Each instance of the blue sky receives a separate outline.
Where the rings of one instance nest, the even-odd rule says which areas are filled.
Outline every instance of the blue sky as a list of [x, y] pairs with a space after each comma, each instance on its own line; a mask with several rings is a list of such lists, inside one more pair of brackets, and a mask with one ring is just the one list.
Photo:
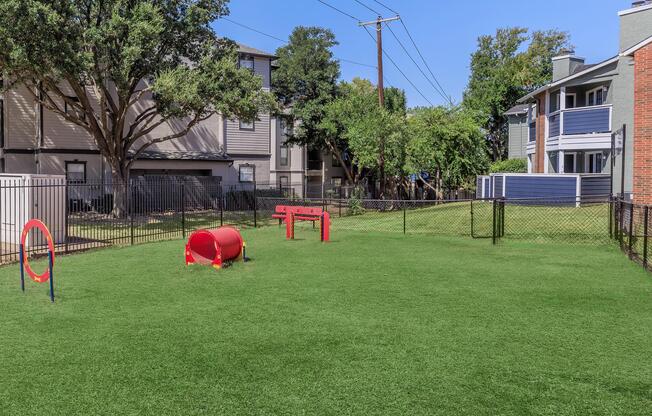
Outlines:
[[[617, 54], [619, 22], [617, 11], [630, 8], [631, 0], [548, 0], [535, 8], [538, 3], [519, 0], [380, 0], [385, 4], [400, 13], [421, 51], [446, 92], [456, 101], [460, 100], [468, 79], [470, 54], [475, 50], [477, 37], [484, 34], [493, 34], [498, 27], [521, 26], [532, 30], [545, 29], [557, 29], [569, 32], [578, 55], [586, 58], [588, 63], [602, 60]], [[230, 0], [231, 19], [285, 40], [296, 25], [320, 26], [332, 29], [340, 43], [335, 49], [336, 57], [374, 65], [376, 58], [375, 45], [364, 31], [357, 26], [356, 22], [321, 4], [316, 0]], [[389, 32], [384, 30], [384, 48], [428, 100], [436, 105], [444, 102], [405, 54]], [[245, 29], [226, 21], [216, 21], [214, 27], [218, 33], [254, 47], [272, 52], [279, 46], [280, 42]], [[406, 89], [409, 106], [428, 105], [427, 101], [417, 92], [391, 63], [385, 60], [385, 73], [390, 85]], [[353, 0], [324, 0], [361, 20], [373, 20], [376, 15]], [[376, 80], [376, 69], [341, 62], [342, 79], [348, 80], [357, 76]], [[411, 45], [399, 21], [391, 26], [407, 47]], [[389, 16], [393, 14], [371, 0], [360, 0], [372, 8]], [[421, 63], [411, 46], [408, 51]]]

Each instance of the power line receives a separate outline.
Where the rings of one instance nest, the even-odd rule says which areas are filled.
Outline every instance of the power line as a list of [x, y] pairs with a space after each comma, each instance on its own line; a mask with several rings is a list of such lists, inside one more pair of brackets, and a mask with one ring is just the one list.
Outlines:
[[436, 92], [444, 98], [447, 102], [449, 99], [442, 90], [441, 90], [434, 84], [430, 78], [412, 56], [399, 38], [389, 25], [385, 24], [394, 38], [398, 43], [401, 47], [405, 53], [415, 65], [419, 71], [430, 84]]
[[441, 90], [448, 98], [447, 98], [451, 105], [453, 105], [452, 99], [448, 95], [437, 78], [434, 74], [424, 57], [411, 34], [402, 18], [401, 17], [400, 21], [403, 27], [411, 41], [421, 59], [432, 77]]
[[400, 14], [396, 11], [392, 9], [383, 3], [377, 0], [373, 0], [373, 1], [386, 9], [391, 12], [397, 15], [399, 15]]
[[265, 36], [286, 44], [288, 42], [287, 41], [272, 35], [268, 34], [256, 29], [241, 23], [235, 21], [229, 18], [225, 17], [221, 17], [221, 19], [231, 22], [233, 24], [240, 26], [249, 30]]
[[[401, 69], [383, 48], [383, 55], [387, 57], [394, 66], [401, 74], [419, 94], [423, 99], [432, 105], [433, 104], [410, 79]], [[317, 1], [347, 17], [360, 22], [361, 20], [350, 14], [345, 12], [338, 8], [322, 0], [317, 0]], [[372, 40], [375, 44], [376, 41], [373, 36], [366, 27], [363, 27]], [[377, 1], [375, 2], [392, 11], [395, 12], [380, 2]], [[426, 63], [426, 66], [432, 75], [432, 72]], [[404, 23], [401, 24], [407, 29]], [[439, 83], [435, 77], [435, 82], [436, 80], [438, 85]], [[419, 51], [419, 55], [422, 56], [420, 52]], [[415, 45], [414, 41], [412, 40]]]
[[367, 64], [362, 63], [351, 60], [340, 58], [336, 58], [340, 61], [356, 65], [371, 68], [376, 69], [377, 67], [373, 65]]
[[375, 10], [364, 3], [362, 1], [358, 0], [354, 0], [355, 2], [359, 4], [365, 8], [369, 10], [373, 13], [374, 13], [378, 16], [382, 15], [381, 14], [381, 13]]
[[361, 20], [352, 15], [343, 11], [340, 9], [322, 0], [317, 0], [317, 1], [330, 8], [340, 13], [341, 14], [359, 22]]
[[[264, 32], [226, 17], [222, 17], [220, 18], [259, 34], [270, 38], [278, 41], [284, 44], [288, 44], [287, 41], [273, 35]], [[376, 66], [359, 62], [352, 60], [341, 58], [335, 58], [340, 61], [359, 66], [371, 68], [376, 68]]]
[[[420, 95], [426, 101], [432, 106], [434, 105], [421, 91], [410, 79], [401, 69], [398, 65], [384, 49], [382, 51], [384, 56], [388, 59], [401, 74]], [[366, 32], [370, 37], [374, 43], [376, 42], [373, 36], [369, 31], [368, 27], [363, 27]]]

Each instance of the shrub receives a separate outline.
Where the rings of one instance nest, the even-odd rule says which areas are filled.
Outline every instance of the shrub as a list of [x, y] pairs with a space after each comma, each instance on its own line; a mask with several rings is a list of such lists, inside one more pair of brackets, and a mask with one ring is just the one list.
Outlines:
[[527, 159], [507, 159], [509, 160], [498, 161], [493, 163], [490, 167], [490, 173], [527, 173]]
[[348, 215], [362, 215], [365, 211], [363, 204], [363, 200], [365, 192], [361, 187], [357, 187], [352, 190], [351, 196], [348, 201]]

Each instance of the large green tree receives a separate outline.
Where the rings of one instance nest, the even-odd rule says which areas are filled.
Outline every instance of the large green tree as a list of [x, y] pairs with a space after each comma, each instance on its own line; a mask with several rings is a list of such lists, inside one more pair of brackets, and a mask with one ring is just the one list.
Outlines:
[[340, 73], [339, 63], [334, 57], [332, 49], [337, 43], [334, 35], [330, 30], [317, 27], [298, 27], [293, 30], [287, 45], [276, 50], [278, 68], [272, 73], [272, 83], [275, 95], [285, 111], [285, 116], [293, 127], [289, 138], [289, 142], [306, 146], [312, 149], [326, 150], [330, 152], [345, 166], [344, 145], [338, 137], [329, 134], [322, 129], [321, 124], [324, 117], [326, 105], [336, 99], [338, 88], [337, 83]]
[[483, 134], [474, 117], [467, 110], [457, 107], [453, 108], [434, 107], [416, 109], [409, 119], [408, 130], [409, 140], [406, 150], [406, 171], [420, 177], [422, 172], [429, 172], [434, 178], [434, 186], [422, 181], [433, 188], [438, 198], [442, 198], [444, 188], [453, 189], [468, 185], [469, 180], [486, 171], [488, 164]]
[[[209, 23], [228, 13], [225, 0], [70, 0], [66, 1], [0, 0], [0, 67], [4, 73], [7, 88], [23, 83], [35, 100], [47, 109], [86, 130], [94, 139], [100, 151], [110, 166], [115, 185], [128, 182], [130, 165], [148, 146], [184, 136], [197, 124], [217, 113], [247, 119], [254, 119], [259, 112], [272, 107], [272, 97], [262, 91], [260, 78], [238, 67], [235, 43], [217, 38]], [[124, 193], [117, 193], [114, 199], [116, 213], [124, 209]], [[177, 126], [175, 131], [157, 134], [157, 127], [170, 122]]]
[[518, 27], [499, 29], [494, 36], [481, 36], [478, 40], [478, 47], [471, 57], [471, 73], [468, 85], [464, 95], [464, 106], [473, 111], [486, 132], [488, 151], [494, 161], [504, 158], [506, 152], [507, 122], [504, 112], [516, 104], [517, 99], [548, 82], [552, 79], [552, 69], [551, 58], [563, 50], [571, 47], [567, 33], [553, 30], [549, 31], [535, 31], [530, 34], [527, 29]]

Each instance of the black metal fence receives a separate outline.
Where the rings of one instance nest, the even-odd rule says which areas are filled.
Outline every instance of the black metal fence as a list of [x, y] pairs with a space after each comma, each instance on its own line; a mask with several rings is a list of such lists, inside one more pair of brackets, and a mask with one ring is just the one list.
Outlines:
[[651, 207], [647, 205], [637, 204], [630, 201], [619, 200], [614, 202], [613, 207], [613, 218], [611, 225], [610, 235], [618, 244], [622, 251], [626, 253], [632, 260], [637, 262], [647, 269], [650, 269], [650, 243]]
[[[320, 206], [331, 214], [333, 232], [349, 231], [432, 235], [489, 239], [496, 243], [501, 239], [590, 244], [607, 244], [620, 235], [621, 244], [634, 253], [646, 253], [642, 258], [647, 259], [647, 238], [639, 238], [648, 232], [638, 224], [644, 224], [637, 208], [634, 215], [626, 216], [628, 205], [607, 198], [586, 200], [576, 199], [543, 199], [513, 200], [495, 199], [389, 200], [367, 199], [341, 188], [329, 193], [322, 198], [301, 198], [305, 193], [305, 184], [224, 183], [213, 177], [137, 177], [125, 187], [99, 183], [76, 184], [53, 181], [0, 183], [0, 264], [19, 260], [20, 231], [29, 218], [40, 218], [50, 227], [59, 253], [185, 237], [191, 230], [228, 225], [251, 227], [278, 224], [272, 217], [278, 205], [303, 205]], [[28, 242], [28, 254], [37, 254], [45, 250], [43, 237], [35, 233]], [[634, 224], [627, 226], [629, 218], [634, 218]]]

